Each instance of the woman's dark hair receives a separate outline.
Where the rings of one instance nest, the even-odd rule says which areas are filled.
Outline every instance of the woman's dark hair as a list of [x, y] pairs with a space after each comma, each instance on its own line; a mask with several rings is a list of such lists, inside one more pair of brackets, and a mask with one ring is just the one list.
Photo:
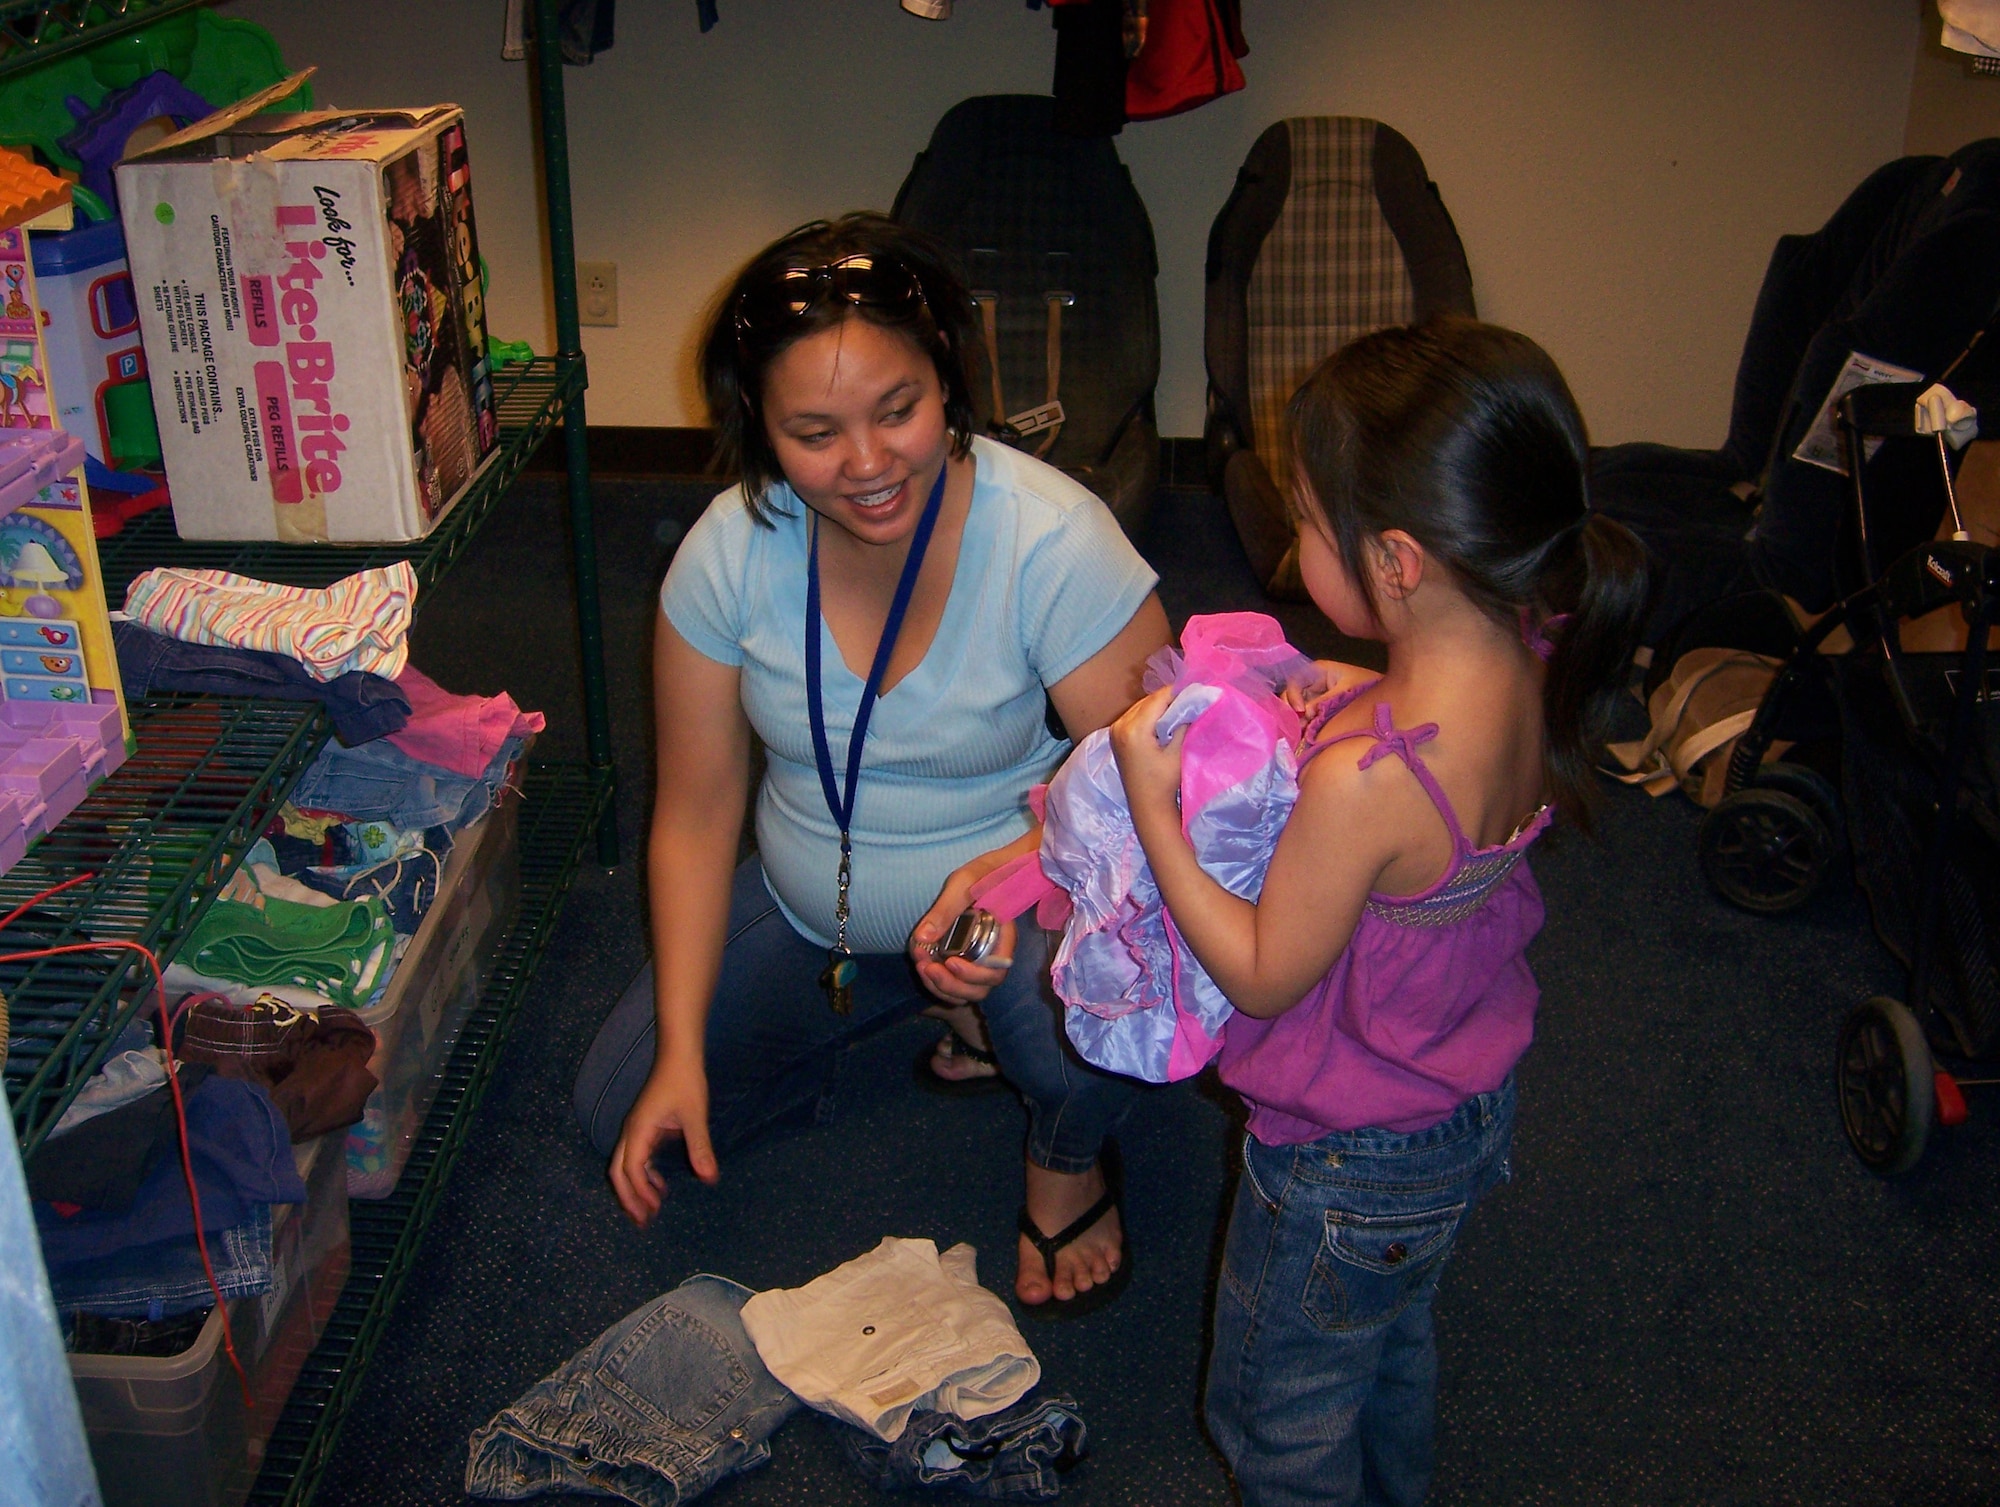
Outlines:
[[[945, 246], [923, 232], [875, 213], [859, 212], [831, 221], [814, 221], [789, 232], [752, 259], [733, 280], [709, 324], [702, 346], [701, 377], [717, 441], [717, 465], [740, 474], [749, 511], [761, 523], [770, 523], [763, 506], [769, 489], [784, 477], [765, 428], [762, 402], [765, 377], [772, 363], [797, 340], [857, 317], [905, 335], [930, 357], [940, 379], [953, 456], [967, 453], [974, 430], [971, 365], [978, 337], [977, 312]], [[746, 327], [737, 317], [747, 294], [776, 283], [788, 269], [821, 268], [853, 256], [898, 262], [914, 276], [922, 299], [884, 307], [821, 295], [788, 320]]]
[[1589, 508], [1588, 444], [1582, 419], [1557, 365], [1532, 340], [1505, 329], [1456, 317], [1379, 331], [1344, 346], [1319, 366], [1291, 399], [1288, 414], [1300, 509], [1319, 515], [1371, 612], [1376, 606], [1369, 572], [1360, 567], [1366, 545], [1391, 529], [1407, 532], [1495, 619], [1526, 632], [1555, 628], [1543, 695], [1547, 789], [1561, 813], [1588, 829], [1594, 744], [1607, 698], [1623, 681], [1648, 591], [1643, 546], [1619, 523]]

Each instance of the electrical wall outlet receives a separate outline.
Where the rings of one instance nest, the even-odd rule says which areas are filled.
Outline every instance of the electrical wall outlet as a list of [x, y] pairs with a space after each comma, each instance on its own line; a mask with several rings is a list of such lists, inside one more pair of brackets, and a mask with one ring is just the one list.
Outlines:
[[595, 326], [616, 326], [618, 322], [618, 269], [614, 262], [580, 262], [576, 263], [580, 324]]

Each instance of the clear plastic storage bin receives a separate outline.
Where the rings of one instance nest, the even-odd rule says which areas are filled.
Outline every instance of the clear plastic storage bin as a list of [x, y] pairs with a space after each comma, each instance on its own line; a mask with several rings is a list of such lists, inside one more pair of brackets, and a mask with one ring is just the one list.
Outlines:
[[414, 1138], [433, 1101], [444, 1065], [490, 974], [493, 957], [511, 927], [519, 899], [519, 861], [516, 843], [518, 797], [506, 791], [491, 811], [460, 834], [446, 863], [439, 893], [394, 970], [380, 1002], [359, 1012], [378, 1038], [369, 1066], [380, 1084], [347, 1137], [348, 1192], [355, 1198], [383, 1198], [392, 1192], [407, 1161]]
[[221, 1314], [213, 1311], [190, 1349], [171, 1357], [71, 1354], [69, 1362], [106, 1507], [236, 1507], [245, 1500], [262, 1464], [265, 1445], [308, 1355], [317, 1344], [349, 1273], [350, 1245], [342, 1134], [337, 1132], [293, 1148], [309, 1193], [305, 1205], [274, 1208], [272, 1288], [264, 1294], [230, 1300], [228, 1307], [236, 1353], [247, 1371], [254, 1406], [246, 1412], [242, 1387], [223, 1348]]

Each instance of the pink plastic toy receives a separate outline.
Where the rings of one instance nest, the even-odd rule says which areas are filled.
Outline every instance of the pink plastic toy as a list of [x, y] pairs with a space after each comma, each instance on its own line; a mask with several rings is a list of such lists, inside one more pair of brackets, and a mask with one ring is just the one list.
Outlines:
[[[75, 473], [84, 459], [81, 440], [60, 430], [0, 430], [0, 584], [0, 730], [0, 873], [18, 861], [28, 846], [74, 810], [92, 785], [119, 767], [127, 756], [125, 722], [116, 687], [115, 659], [110, 654], [93, 541]], [[11, 600], [21, 591], [35, 592], [23, 602]]]

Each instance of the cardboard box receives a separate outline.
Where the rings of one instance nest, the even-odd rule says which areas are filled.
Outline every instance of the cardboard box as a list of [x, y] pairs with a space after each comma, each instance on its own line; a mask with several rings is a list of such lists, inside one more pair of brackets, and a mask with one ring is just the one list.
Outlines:
[[497, 440], [462, 112], [452, 104], [407, 111], [255, 114], [302, 83], [301, 73], [146, 148], [116, 169], [126, 243], [177, 529], [184, 538], [360, 542], [420, 539], [439, 521], [491, 456]]

